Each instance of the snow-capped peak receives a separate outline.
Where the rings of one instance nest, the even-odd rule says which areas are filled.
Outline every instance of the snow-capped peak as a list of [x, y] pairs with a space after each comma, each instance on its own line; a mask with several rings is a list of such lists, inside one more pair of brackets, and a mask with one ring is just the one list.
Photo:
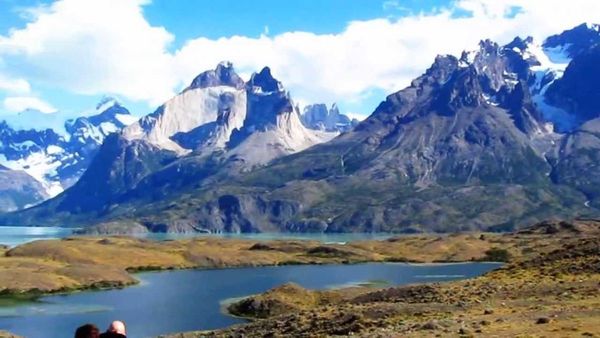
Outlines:
[[589, 30], [594, 30], [599, 33], [600, 33], [600, 25], [598, 24], [597, 24], [586, 22], [585, 24]]
[[40, 182], [45, 189], [48, 196], [53, 197], [75, 182], [83, 172], [98, 148], [108, 134], [120, 131], [123, 127], [132, 123], [138, 119], [133, 116], [113, 98], [105, 97], [92, 109], [78, 115], [79, 117], [69, 119], [71, 114], [59, 112], [53, 113], [44, 113], [33, 110], [27, 110], [18, 114], [1, 117], [4, 121], [0, 123], [0, 164], [15, 170], [22, 170]]

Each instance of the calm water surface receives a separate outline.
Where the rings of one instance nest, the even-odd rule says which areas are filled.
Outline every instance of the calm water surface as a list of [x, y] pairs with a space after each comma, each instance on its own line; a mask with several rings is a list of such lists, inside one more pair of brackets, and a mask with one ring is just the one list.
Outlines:
[[62, 238], [72, 234], [72, 229], [56, 227], [24, 227], [0, 226], [0, 244], [10, 246], [10, 247], [37, 240]]
[[[318, 233], [314, 234], [274, 233], [246, 234], [206, 234], [202, 233], [180, 234], [153, 233], [136, 236], [138, 237], [159, 240], [183, 239], [197, 237], [238, 238], [260, 240], [285, 239], [305, 239], [316, 240], [324, 242], [330, 242], [341, 243], [358, 240], [373, 239], [385, 239], [393, 236], [389, 234], [357, 233], [335, 234], [326, 234]], [[36, 240], [61, 238], [69, 236], [73, 236], [73, 228], [45, 227], [10, 227], [0, 226], [0, 244], [7, 245], [11, 247]]]
[[215, 270], [191, 270], [145, 273], [136, 275], [142, 281], [140, 285], [119, 290], [90, 292], [44, 297], [39, 302], [0, 308], [0, 328], [31, 338], [44, 337], [72, 337], [75, 328], [84, 323], [91, 322], [103, 327], [116, 318], [126, 321], [130, 337], [150, 337], [165, 333], [220, 328], [244, 321], [222, 313], [222, 302], [228, 299], [259, 293], [287, 282], [294, 282], [311, 289], [321, 289], [367, 282], [398, 284], [445, 281], [474, 277], [498, 267], [496, 263], [435, 264], [432, 265], [387, 264], [376, 264], [268, 267]]

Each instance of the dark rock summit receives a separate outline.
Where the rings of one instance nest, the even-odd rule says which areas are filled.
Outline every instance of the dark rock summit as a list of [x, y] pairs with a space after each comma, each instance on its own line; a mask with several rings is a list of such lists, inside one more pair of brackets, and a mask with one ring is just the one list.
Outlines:
[[234, 70], [232, 63], [228, 62], [220, 62], [214, 70], [209, 70], [198, 75], [192, 82], [188, 89], [203, 88], [221, 86], [228, 86], [240, 89], [244, 86], [244, 82]]
[[336, 104], [333, 104], [329, 110], [325, 104], [314, 104], [304, 107], [302, 115], [302, 123], [308, 128], [316, 130], [321, 130], [333, 132], [345, 132], [350, 130], [360, 122], [355, 119], [350, 119], [347, 115], [341, 114]]
[[600, 43], [600, 25], [596, 24], [588, 24], [584, 23], [572, 29], [565, 31], [560, 34], [554, 35], [547, 38], [543, 45], [544, 48], [551, 49], [558, 51], [564, 52], [566, 56], [573, 58], [587, 51], [589, 47]]
[[586, 51], [582, 51], [574, 58], [566, 69], [564, 75], [553, 83], [547, 90], [546, 95], [548, 102], [563, 109], [571, 114], [575, 115], [578, 121], [586, 121], [600, 117], [600, 45], [595, 46]]

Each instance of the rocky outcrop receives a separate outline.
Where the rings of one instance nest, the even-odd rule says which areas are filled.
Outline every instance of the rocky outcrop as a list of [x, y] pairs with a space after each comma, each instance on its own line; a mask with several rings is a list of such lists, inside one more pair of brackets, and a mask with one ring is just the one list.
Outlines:
[[329, 110], [325, 104], [314, 104], [304, 107], [302, 115], [302, 123], [308, 128], [316, 130], [322, 130], [332, 132], [347, 132], [359, 123], [359, 121], [355, 119], [350, 119], [347, 115], [341, 114], [336, 104], [333, 104]]
[[0, 212], [9, 212], [25, 208], [39, 203], [48, 197], [42, 184], [23, 171], [11, 170], [0, 165]]

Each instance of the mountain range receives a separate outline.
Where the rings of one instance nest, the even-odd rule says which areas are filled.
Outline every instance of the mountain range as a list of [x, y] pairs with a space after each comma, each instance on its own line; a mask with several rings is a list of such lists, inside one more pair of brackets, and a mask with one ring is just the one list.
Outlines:
[[366, 120], [359, 123], [340, 117], [336, 107], [311, 106], [301, 114], [288, 93], [267, 67], [244, 82], [227, 62], [197, 76], [188, 88], [148, 115], [117, 133], [109, 134], [79, 181], [56, 197], [32, 208], [0, 217], [1, 224], [87, 225], [110, 232], [109, 224], [126, 225], [137, 231], [207, 232], [319, 231], [331, 232], [364, 231], [416, 232], [423, 231], [505, 230], [551, 217], [596, 217], [600, 215], [600, 26], [585, 24], [538, 42], [530, 38], [516, 38], [505, 46], [483, 39], [477, 49], [458, 56], [439, 55], [428, 69], [406, 88], [387, 97]]
[[[108, 135], [119, 132], [124, 128], [136, 122], [138, 118], [134, 116], [114, 98], [104, 97], [91, 113], [82, 114], [73, 118], [67, 118], [59, 113], [44, 113], [34, 110], [28, 110], [16, 115], [4, 116], [0, 121], [0, 162], [6, 166], [0, 171], [0, 179], [7, 183], [0, 183], [0, 198], [5, 202], [0, 202], [0, 211], [12, 211], [35, 205], [49, 198], [54, 197], [77, 182], [87, 168]], [[338, 132], [347, 130], [353, 122], [333, 106], [330, 114], [316, 115], [305, 126], [311, 129]], [[187, 146], [189, 142], [203, 142], [195, 139], [196, 133], [185, 134], [185, 117], [195, 109], [192, 105], [186, 114], [175, 115], [174, 119], [182, 123], [175, 128], [177, 135], [164, 136], [162, 146], [168, 148], [164, 143], [170, 143], [178, 151], [186, 152], [170, 141], [170, 136]], [[216, 72], [206, 72], [195, 80], [191, 88], [202, 86], [218, 86], [216, 78], [210, 79], [204, 78]], [[154, 130], [147, 138], [160, 145], [160, 138]], [[225, 146], [222, 135], [212, 141], [219, 147]], [[305, 111], [313, 111], [312, 107], [325, 107], [324, 103], [306, 106]], [[197, 101], [210, 105], [210, 98], [198, 98]], [[136, 138], [131, 134], [138, 132], [133, 128], [128, 131], [128, 138]], [[152, 116], [145, 116], [143, 123], [151, 123]], [[221, 64], [216, 71], [221, 72], [224, 68]], [[205, 118], [201, 109], [197, 116]], [[196, 148], [201, 144], [196, 144], [191, 148]], [[202, 121], [191, 123], [201, 124]], [[23, 191], [30, 192], [23, 195]], [[187, 95], [181, 99], [186, 100]], [[306, 121], [301, 117], [302, 123]]]
[[[0, 184], [7, 204], [0, 205], [0, 210], [8, 211], [18, 209], [38, 203], [50, 197], [54, 197], [75, 183], [87, 168], [99, 147], [110, 133], [116, 132], [138, 119], [113, 98], [105, 97], [89, 115], [67, 118], [59, 113], [44, 113], [34, 110], [28, 110], [16, 115], [3, 116], [0, 121], [0, 162], [4, 167], [0, 172], [0, 179], [13, 182], [9, 184]], [[32, 192], [24, 197], [19, 192], [24, 189]], [[13, 193], [19, 195], [11, 203]], [[12, 181], [11, 177], [21, 177]]]

